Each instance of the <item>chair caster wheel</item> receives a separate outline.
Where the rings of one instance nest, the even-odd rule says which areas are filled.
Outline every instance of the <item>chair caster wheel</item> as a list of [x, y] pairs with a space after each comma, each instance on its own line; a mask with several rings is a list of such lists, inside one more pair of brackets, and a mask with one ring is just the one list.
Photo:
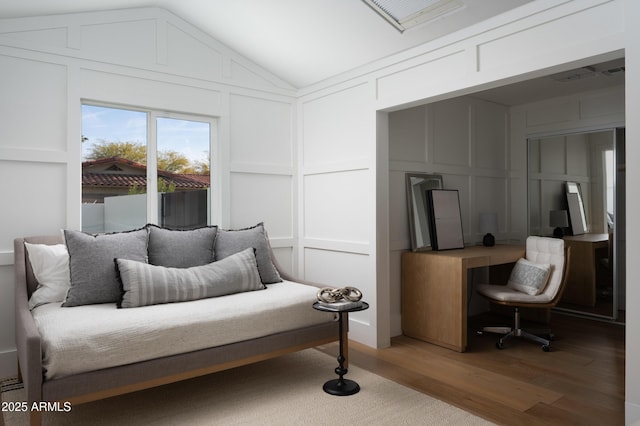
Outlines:
[[498, 349], [502, 349], [504, 348], [504, 344], [500, 341], [496, 343], [496, 348]]
[[543, 344], [542, 349], [545, 352], [549, 352], [550, 350], [550, 346], [548, 345], [544, 345]]

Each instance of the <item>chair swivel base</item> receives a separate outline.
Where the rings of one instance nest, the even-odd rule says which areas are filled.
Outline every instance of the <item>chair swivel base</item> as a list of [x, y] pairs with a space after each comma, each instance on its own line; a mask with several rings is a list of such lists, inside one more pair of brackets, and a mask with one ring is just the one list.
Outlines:
[[[550, 343], [554, 337], [550, 330], [532, 330], [528, 331], [524, 330], [520, 327], [520, 313], [517, 307], [515, 310], [515, 322], [514, 327], [494, 326], [483, 327], [478, 333], [482, 334], [485, 332], [503, 334], [495, 345], [499, 349], [503, 349], [506, 342], [514, 337], [518, 337], [533, 341], [542, 344], [541, 349], [545, 352], [550, 352]], [[538, 335], [546, 335], [548, 339], [543, 338]]]

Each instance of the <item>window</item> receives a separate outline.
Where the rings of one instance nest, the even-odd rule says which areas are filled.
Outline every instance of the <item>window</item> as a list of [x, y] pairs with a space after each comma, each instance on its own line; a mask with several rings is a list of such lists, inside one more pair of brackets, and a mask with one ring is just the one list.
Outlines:
[[456, 10], [464, 8], [464, 2], [457, 0], [362, 0], [368, 5], [401, 32], [406, 30], [419, 24], [433, 20], [441, 16], [455, 12]]
[[186, 229], [210, 224], [210, 187], [211, 165], [210, 156], [215, 120], [210, 118], [89, 104], [83, 104], [82, 112], [82, 229], [87, 232], [111, 232], [139, 228], [149, 222], [174, 228]]

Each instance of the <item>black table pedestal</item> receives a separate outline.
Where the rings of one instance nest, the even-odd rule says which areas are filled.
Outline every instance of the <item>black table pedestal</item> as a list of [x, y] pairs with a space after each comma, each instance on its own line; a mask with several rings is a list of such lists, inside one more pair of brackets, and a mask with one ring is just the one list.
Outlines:
[[338, 379], [334, 379], [326, 382], [323, 387], [324, 391], [330, 394], [338, 396], [345, 396], [352, 395], [360, 391], [360, 387], [354, 380], [344, 379], [344, 376], [349, 371], [344, 366], [345, 357], [344, 356], [344, 345], [343, 320], [344, 312], [339, 312], [339, 355], [337, 359], [339, 366], [335, 369], [335, 373], [340, 377]]
[[339, 396], [346, 396], [355, 394], [360, 391], [360, 386], [355, 381], [343, 378], [349, 370], [344, 365], [345, 360], [344, 351], [344, 340], [346, 337], [343, 332], [344, 328], [343, 319], [345, 313], [359, 311], [367, 309], [370, 306], [364, 301], [362, 305], [349, 309], [340, 311], [332, 308], [315, 303], [313, 307], [318, 310], [333, 312], [337, 312], [339, 315], [339, 355], [337, 358], [339, 365], [334, 371], [340, 378], [327, 381], [323, 387], [324, 391], [329, 394]]
[[323, 389], [326, 393], [338, 396], [345, 396], [352, 395], [358, 393], [360, 389], [359, 385], [355, 381], [347, 379], [335, 379], [328, 381], [324, 384]]

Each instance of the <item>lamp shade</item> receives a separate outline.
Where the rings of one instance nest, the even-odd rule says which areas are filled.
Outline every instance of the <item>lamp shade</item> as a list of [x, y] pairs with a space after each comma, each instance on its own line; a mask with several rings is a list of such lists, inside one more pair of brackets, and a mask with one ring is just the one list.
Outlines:
[[493, 212], [486, 213], [481, 213], [479, 220], [479, 228], [481, 233], [497, 233], [498, 229], [498, 222], [497, 213]]
[[563, 228], [568, 227], [568, 216], [566, 210], [551, 210], [549, 216], [549, 223], [551, 227], [558, 227]]

